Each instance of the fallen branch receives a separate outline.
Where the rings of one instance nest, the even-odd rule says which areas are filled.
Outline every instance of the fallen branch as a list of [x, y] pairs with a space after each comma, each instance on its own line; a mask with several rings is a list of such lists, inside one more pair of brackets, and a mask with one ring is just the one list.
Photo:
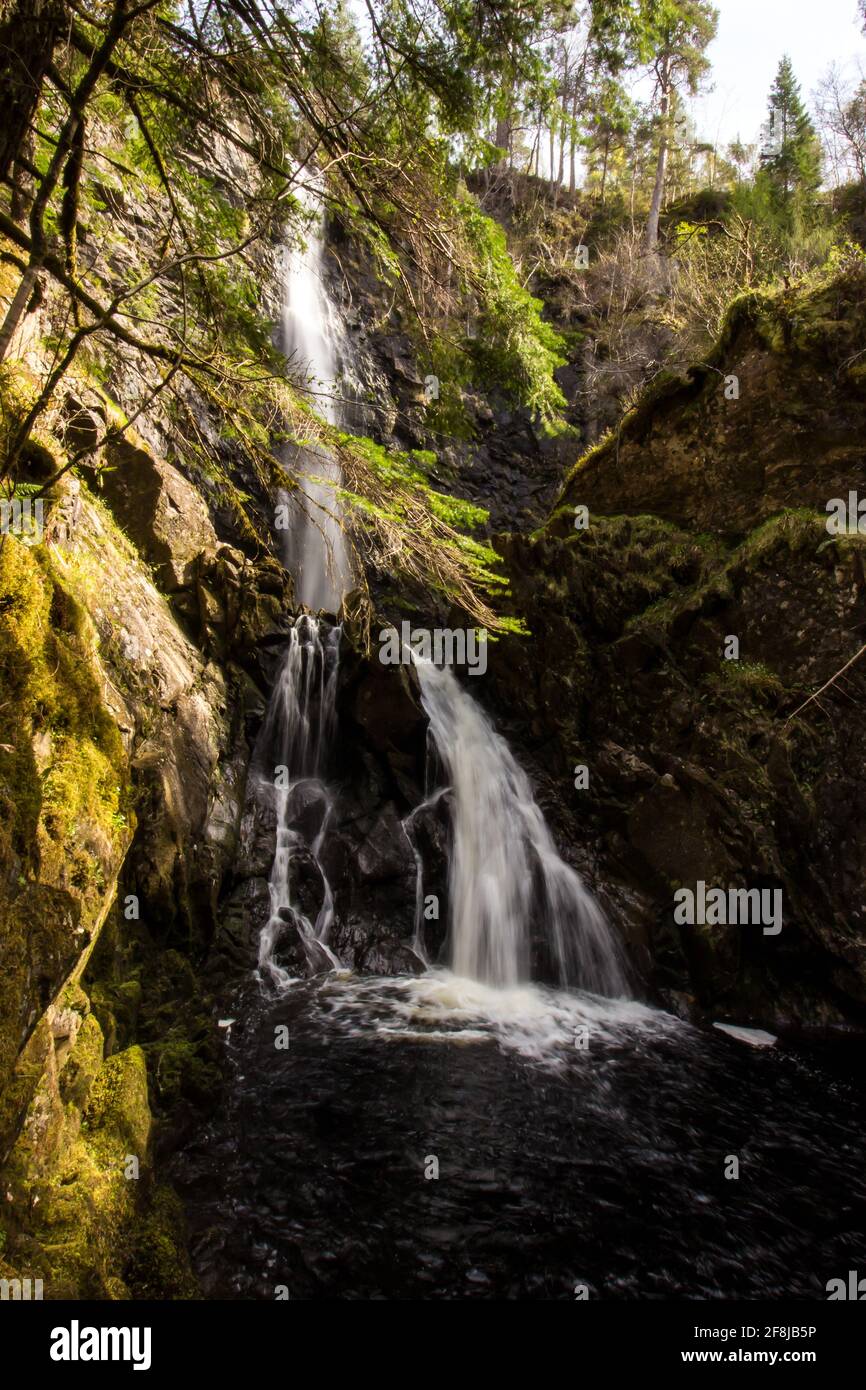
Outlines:
[[812, 703], [818, 700], [818, 697], [834, 684], [866, 651], [866, 644], [864, 644], [845, 665], [836, 672], [820, 689], [815, 692], [794, 711], [785, 722], [785, 728], [799, 714]]

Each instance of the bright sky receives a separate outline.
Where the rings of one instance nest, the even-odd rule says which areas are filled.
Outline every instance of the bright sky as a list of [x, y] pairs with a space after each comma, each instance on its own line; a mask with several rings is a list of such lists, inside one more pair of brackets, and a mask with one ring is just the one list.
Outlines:
[[745, 144], [755, 141], [767, 112], [767, 99], [780, 58], [786, 53], [790, 56], [805, 101], [811, 110], [813, 90], [834, 61], [850, 74], [856, 72], [858, 59], [866, 72], [866, 41], [859, 22], [857, 0], [713, 0], [719, 16], [717, 37], [706, 53], [712, 63], [711, 92], [692, 103], [699, 134], [708, 141], [724, 145], [740, 135]]

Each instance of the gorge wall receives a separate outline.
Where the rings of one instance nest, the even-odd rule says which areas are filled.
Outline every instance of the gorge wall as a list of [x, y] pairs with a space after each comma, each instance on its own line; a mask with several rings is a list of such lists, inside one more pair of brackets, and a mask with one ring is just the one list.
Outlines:
[[[492, 643], [488, 679], [472, 683], [530, 772], [562, 853], [586, 878], [625, 937], [642, 992], [697, 1020], [714, 1015], [790, 1028], [862, 1022], [866, 1000], [863, 887], [865, 746], [860, 668], [799, 715], [796, 708], [852, 656], [866, 622], [862, 536], [828, 536], [825, 502], [864, 485], [863, 274], [851, 269], [823, 288], [737, 305], [715, 355], [683, 381], [662, 382], [570, 475], [548, 519], [574, 439], [551, 443], [496, 397], [467, 403], [478, 434], [442, 448], [432, 483], [489, 509], [527, 636]], [[44, 548], [6, 539], [0, 551], [0, 662], [14, 701], [0, 712], [2, 983], [0, 987], [0, 1160], [3, 1164], [0, 1275], [43, 1277], [53, 1297], [193, 1297], [180, 1205], [162, 1176], [166, 1156], [203, 1118], [220, 1086], [222, 1001], [253, 961], [266, 906], [275, 827], [248, 796], [247, 770], [293, 612], [291, 585], [274, 551], [246, 534], [212, 488], [178, 458], [170, 421], [155, 416], [113, 446], [105, 473], [66, 478], [51, 501]], [[426, 724], [413, 671], [377, 661], [376, 631], [409, 612], [419, 626], [461, 621], [439, 597], [405, 591], [388, 573], [369, 574], [371, 598], [344, 625], [333, 782], [338, 789], [326, 871], [335, 893], [334, 951], [346, 966], [372, 974], [408, 971], [417, 861], [401, 824], [425, 796]], [[412, 341], [351, 239], [333, 230], [331, 276], [353, 341], [357, 426], [383, 444], [427, 448], [421, 374]], [[778, 939], [744, 929], [678, 929], [671, 916], [672, 891], [698, 879], [782, 888], [787, 915]], [[77, 383], [42, 448], [69, 453], [111, 406], [93, 384]], [[446, 899], [447, 802], [443, 799], [412, 822], [429, 890]], [[313, 913], [323, 890], [314, 863], [298, 866], [298, 898]], [[268, 502], [238, 456], [229, 462], [268, 518]], [[727, 635], [740, 636], [740, 661], [723, 659]], [[429, 928], [428, 951], [441, 947], [445, 921]], [[274, 317], [273, 265], [261, 312]], [[726, 400], [723, 381], [738, 375], [740, 399]], [[588, 766], [588, 789], [574, 789], [575, 765]], [[575, 530], [576, 506], [588, 507], [589, 526]]]
[[[863, 668], [857, 663], [802, 710], [862, 646], [866, 620], [862, 533], [831, 533], [827, 503], [864, 488], [863, 271], [856, 265], [829, 284], [735, 303], [716, 351], [684, 379], [661, 380], [569, 476], [550, 521], [532, 536], [510, 536], [504, 541], [512, 582], [533, 635], [525, 645], [509, 638], [494, 671], [497, 707], [515, 722], [574, 826], [569, 836], [593, 826], [601, 881], [622, 886], [613, 914], [634, 922], [656, 983], [674, 1007], [696, 1016], [721, 1009], [742, 1020], [760, 1019], [777, 1028], [863, 1018], [864, 804]], [[782, 889], [786, 923], [779, 937], [766, 937], [754, 927], [678, 927], [673, 918], [673, 892], [696, 882]], [[562, 787], [575, 763], [588, 766], [589, 789], [563, 796]], [[739, 659], [725, 659], [730, 636], [738, 638]]]

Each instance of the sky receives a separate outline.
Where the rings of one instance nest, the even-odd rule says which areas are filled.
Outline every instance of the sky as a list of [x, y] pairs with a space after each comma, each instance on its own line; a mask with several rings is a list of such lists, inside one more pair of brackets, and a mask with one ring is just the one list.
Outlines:
[[713, 90], [695, 99], [691, 106], [701, 138], [724, 146], [739, 135], [746, 144], [755, 141], [767, 113], [767, 98], [781, 56], [789, 54], [806, 103], [812, 109], [812, 93], [833, 62], [851, 74], [856, 74], [858, 59], [866, 74], [866, 38], [861, 31], [856, 0], [713, 0], [719, 15], [718, 34], [706, 53], [714, 68], [709, 80]]

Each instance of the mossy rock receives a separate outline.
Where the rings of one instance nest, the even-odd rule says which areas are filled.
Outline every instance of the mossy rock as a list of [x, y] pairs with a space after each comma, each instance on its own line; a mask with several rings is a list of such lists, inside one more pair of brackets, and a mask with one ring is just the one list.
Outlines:
[[124, 1276], [136, 1299], [191, 1299], [199, 1296], [199, 1290], [189, 1264], [182, 1205], [171, 1189], [163, 1185], [154, 1189], [146, 1212], [139, 1221], [135, 1229], [131, 1256]]
[[81, 1112], [85, 1107], [95, 1080], [103, 1065], [104, 1035], [97, 1019], [93, 1014], [88, 1014], [84, 1019], [78, 1032], [70, 1055], [60, 1074], [59, 1083], [60, 1096], [64, 1103]]
[[151, 1116], [148, 1102], [147, 1071], [144, 1051], [138, 1046], [133, 1046], [105, 1061], [94, 1082], [84, 1114], [83, 1127], [88, 1137], [88, 1142], [95, 1152], [120, 1151], [137, 1156], [142, 1160], [146, 1152], [151, 1128]]
[[[862, 386], [850, 373], [866, 331], [866, 270], [854, 265], [819, 284], [808, 281], [781, 293], [748, 295], [732, 306], [715, 348], [679, 380], [661, 372], [617, 426], [577, 461], [558, 500], [558, 508], [584, 504], [593, 516], [651, 513], [684, 526], [732, 538], [742, 536], [777, 512], [801, 508], [819, 512], [831, 497], [866, 488], [862, 438], [866, 423]], [[733, 399], [726, 395], [728, 377], [736, 377], [740, 392]]]
[[0, 805], [4, 812], [0, 826], [0, 1090], [7, 1081], [21, 1045], [90, 940], [129, 837], [129, 793], [127, 760], [116, 724], [104, 706], [95, 635], [86, 612], [54, 571], [51, 554], [44, 546], [31, 547], [9, 535], [0, 550]]

